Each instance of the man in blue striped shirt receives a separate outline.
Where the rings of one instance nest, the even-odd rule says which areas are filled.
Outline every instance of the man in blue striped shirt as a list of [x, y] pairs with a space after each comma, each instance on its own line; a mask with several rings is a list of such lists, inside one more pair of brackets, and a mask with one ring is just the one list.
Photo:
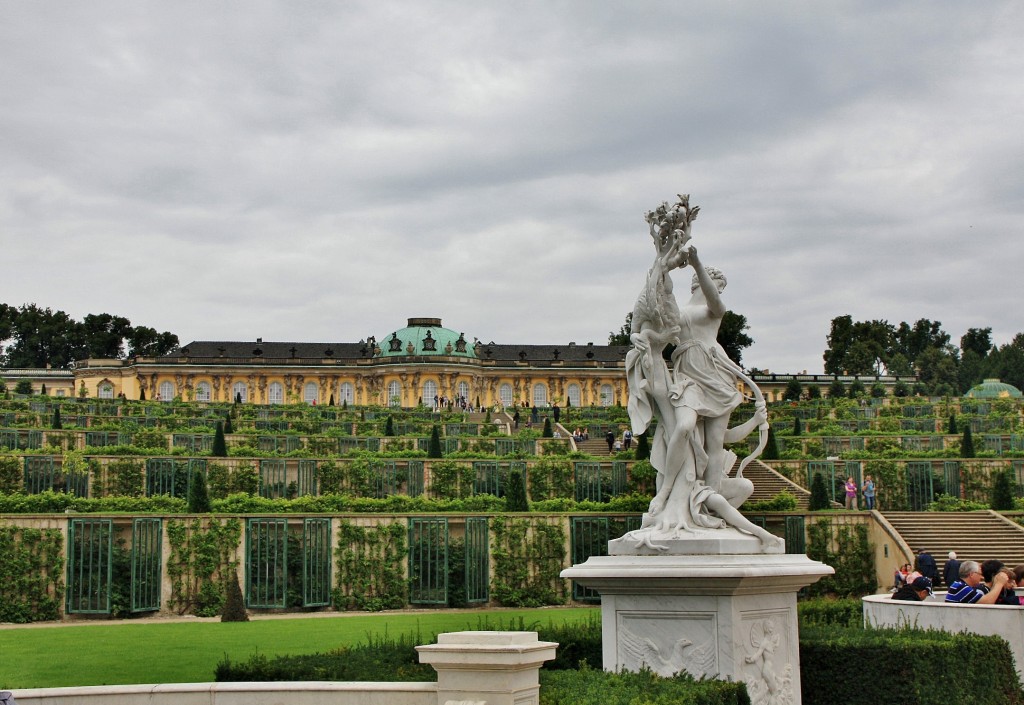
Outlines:
[[993, 583], [991, 589], [986, 591], [983, 586], [983, 576], [978, 561], [964, 561], [960, 566], [959, 579], [953, 582], [948, 588], [945, 601], [964, 604], [996, 604], [998, 599], [1007, 580], [1006, 574], [998, 573], [993, 577]]

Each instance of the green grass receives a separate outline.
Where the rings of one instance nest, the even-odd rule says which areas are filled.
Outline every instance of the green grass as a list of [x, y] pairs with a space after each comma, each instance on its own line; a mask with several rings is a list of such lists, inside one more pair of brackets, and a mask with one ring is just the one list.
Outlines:
[[414, 613], [350, 614], [319, 618], [269, 619], [238, 623], [223, 623], [216, 621], [152, 623], [108, 622], [49, 627], [0, 629], [0, 689], [100, 685], [197, 682], [212, 682], [215, 666], [226, 654], [234, 661], [244, 661], [257, 652], [269, 656], [320, 652], [367, 641], [367, 635], [420, 635], [421, 643], [431, 643], [437, 633], [478, 629], [514, 628], [521, 617], [527, 627], [585, 620], [598, 609], [560, 608], [554, 609]]

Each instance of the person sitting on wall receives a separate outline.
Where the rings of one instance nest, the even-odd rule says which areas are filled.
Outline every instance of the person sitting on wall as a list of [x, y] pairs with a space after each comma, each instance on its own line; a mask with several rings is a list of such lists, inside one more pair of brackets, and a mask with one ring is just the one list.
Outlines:
[[911, 571], [911, 567], [909, 563], [903, 563], [894, 573], [894, 582], [892, 590], [895, 591], [906, 585], [908, 581], [907, 579]]
[[911, 583], [903, 585], [890, 598], [894, 600], [913, 601], [923, 601], [932, 595], [932, 588], [931, 581], [924, 577], [919, 577]]
[[983, 575], [978, 561], [967, 560], [961, 563], [959, 574], [959, 578], [948, 587], [945, 601], [963, 604], [996, 604], [1007, 581], [1007, 574], [1000, 572], [995, 574], [992, 580], [992, 587], [987, 593], [980, 587], [983, 583]]

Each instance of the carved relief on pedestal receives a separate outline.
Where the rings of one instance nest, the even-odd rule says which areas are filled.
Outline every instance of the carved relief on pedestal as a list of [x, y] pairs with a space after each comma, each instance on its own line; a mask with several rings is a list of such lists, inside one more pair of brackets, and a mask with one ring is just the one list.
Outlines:
[[747, 683], [752, 705], [782, 705], [795, 702], [793, 686], [793, 666], [789, 660], [780, 616], [769, 616], [746, 621], [743, 630], [745, 641], [743, 645], [744, 657], [744, 681]]
[[640, 671], [644, 666], [664, 677], [670, 677], [682, 670], [697, 678], [718, 676], [720, 670], [718, 663], [717, 622], [715, 614], [698, 612], [670, 614], [645, 612], [634, 612], [618, 614], [619, 667], [631, 671]]

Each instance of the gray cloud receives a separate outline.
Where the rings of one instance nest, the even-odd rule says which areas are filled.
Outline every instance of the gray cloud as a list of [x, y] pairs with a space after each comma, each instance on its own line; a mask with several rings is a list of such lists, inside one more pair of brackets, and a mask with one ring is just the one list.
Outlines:
[[1015, 236], [1024, 209], [1023, 148], [1015, 128], [1024, 107], [1023, 11], [1016, 3], [984, 0], [967, 11], [954, 3], [516, 3], [249, 3], [244, 9], [190, 2], [156, 5], [55, 1], [6, 5], [0, 12], [0, 222], [4, 267], [0, 300], [61, 308], [76, 317], [106, 311], [192, 339], [355, 340], [403, 326], [406, 316], [442, 316], [447, 325], [486, 340], [535, 343], [602, 342], [630, 310], [652, 256], [642, 212], [684, 190], [703, 208], [693, 233], [704, 257], [730, 274], [727, 304], [747, 317], [755, 342], [743, 361], [762, 368], [819, 371], [830, 319], [847, 313], [861, 319], [940, 320], [955, 340], [969, 327], [991, 326], [999, 343], [1023, 329], [1017, 308], [1022, 247]]

